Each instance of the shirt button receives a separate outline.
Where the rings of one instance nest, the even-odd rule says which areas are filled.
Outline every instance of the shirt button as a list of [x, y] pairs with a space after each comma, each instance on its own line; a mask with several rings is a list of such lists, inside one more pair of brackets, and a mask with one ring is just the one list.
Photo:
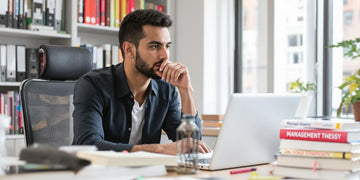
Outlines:
[[131, 131], [131, 128], [127, 129], [130, 131]]

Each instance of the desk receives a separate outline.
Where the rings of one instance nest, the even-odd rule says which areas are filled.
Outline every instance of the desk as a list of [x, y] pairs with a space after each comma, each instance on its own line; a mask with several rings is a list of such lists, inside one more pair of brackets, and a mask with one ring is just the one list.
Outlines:
[[[165, 176], [167, 177], [174, 177], [172, 178], [181, 177], [195, 177], [202, 178], [217, 177], [221, 178], [228, 179], [245, 180], [250, 177], [251, 173], [251, 172], [242, 173], [230, 175], [230, 171], [233, 170], [238, 169], [242, 169], [240, 168], [234, 168], [232, 169], [221, 170], [215, 171], [211, 171], [199, 170], [201, 171], [197, 174], [193, 175], [179, 175], [175, 172], [167, 172], [169, 173]], [[270, 171], [272, 171], [273, 168], [272, 165], [268, 164], [264, 165], [254, 166], [251, 166], [251, 168], [257, 168], [257, 172], [259, 176], [271, 176]], [[246, 167], [244, 168], [248, 168], [250, 167]]]
[[[12, 175], [1, 177], [0, 175], [0, 179], [5, 180], [18, 180], [22, 179], [31, 180], [40, 180], [44, 179], [59, 180], [69, 179], [69, 180], [73, 179], [75, 180], [84, 179], [78, 177], [73, 173], [70, 171], [67, 171], [63, 172], [49, 172], [35, 173], [31, 173], [16, 175]], [[186, 177], [197, 178], [202, 178], [217, 177], [227, 179], [231, 179], [244, 180], [250, 177], [250, 172], [238, 174], [230, 175], [230, 170], [233, 170], [231, 169], [225, 169], [227, 170], [210, 171], [200, 170], [199, 174], [191, 175], [179, 175], [175, 173], [177, 172], [168, 172], [168, 174], [164, 176], [157, 177], [155, 177], [160, 179], [165, 178], [182, 178]], [[257, 173], [258, 171], [259, 176], [269, 176], [272, 169], [272, 165], [262, 165], [258, 166], [253, 166], [251, 167], [257, 168]], [[120, 179], [122, 178], [120, 177], [116, 177]], [[236, 169], [240, 169], [238, 168], [233, 168]]]

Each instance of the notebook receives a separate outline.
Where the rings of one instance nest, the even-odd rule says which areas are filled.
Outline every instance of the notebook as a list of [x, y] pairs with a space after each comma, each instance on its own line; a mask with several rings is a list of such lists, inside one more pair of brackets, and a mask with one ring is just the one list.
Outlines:
[[209, 164], [205, 164], [199, 163], [199, 169], [214, 170], [260, 164], [269, 163], [275, 160], [275, 155], [279, 150], [279, 142], [280, 144], [279, 133], [282, 120], [285, 119], [294, 117], [301, 95], [297, 94], [233, 94], [230, 99], [228, 105], [224, 118], [212, 155], [211, 159]]

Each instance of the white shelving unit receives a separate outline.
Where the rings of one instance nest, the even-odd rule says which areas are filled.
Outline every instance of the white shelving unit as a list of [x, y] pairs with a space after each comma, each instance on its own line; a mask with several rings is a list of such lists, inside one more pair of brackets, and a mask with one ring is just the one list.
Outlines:
[[[43, 44], [75, 46], [82, 44], [102, 45], [107, 44], [118, 45], [118, 34], [119, 28], [110, 27], [95, 25], [82, 24], [77, 22], [77, 0], [65, 0], [66, 2], [65, 16], [66, 28], [66, 34], [38, 31], [34, 31], [19, 29], [6, 28], [0, 27], [0, 44], [24, 45], [31, 48], [37, 48]], [[25, 146], [24, 135], [7, 135], [6, 137], [8, 152], [14, 152], [11, 155], [17, 156], [21, 148]], [[162, 4], [165, 10], [172, 18], [175, 22], [175, 3], [173, 0], [145, 0], [157, 4]], [[0, 92], [3, 92], [11, 90], [19, 90], [20, 82], [0, 82]], [[175, 24], [170, 28], [172, 41], [175, 41]], [[175, 47], [173, 44], [170, 56], [175, 56]]]

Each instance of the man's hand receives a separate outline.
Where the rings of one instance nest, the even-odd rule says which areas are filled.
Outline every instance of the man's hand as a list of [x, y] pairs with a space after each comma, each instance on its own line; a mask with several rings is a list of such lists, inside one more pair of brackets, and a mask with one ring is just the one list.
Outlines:
[[[158, 153], [172, 155], [176, 155], [176, 142], [172, 142], [174, 143], [164, 144], [150, 144], [136, 145], [135, 144], [131, 150], [131, 152], [140, 151], [144, 151]], [[200, 153], [209, 153], [212, 151], [211, 148], [202, 141], [199, 141], [199, 148], [198, 148]]]
[[157, 75], [167, 82], [171, 84], [176, 87], [181, 88], [188, 89], [186, 88], [191, 88], [190, 76], [189, 75], [188, 68], [180, 63], [168, 61], [164, 61], [160, 66], [159, 71], [156, 72]]
[[[164, 147], [163, 150], [165, 151], [161, 152], [165, 154], [176, 155], [176, 142], [168, 144], [160, 144]], [[200, 153], [210, 153], [212, 151], [210, 147], [204, 142], [203, 141], [199, 141], [199, 146], [198, 148]], [[185, 139], [181, 140], [179, 141], [185, 141], [183, 140]]]

